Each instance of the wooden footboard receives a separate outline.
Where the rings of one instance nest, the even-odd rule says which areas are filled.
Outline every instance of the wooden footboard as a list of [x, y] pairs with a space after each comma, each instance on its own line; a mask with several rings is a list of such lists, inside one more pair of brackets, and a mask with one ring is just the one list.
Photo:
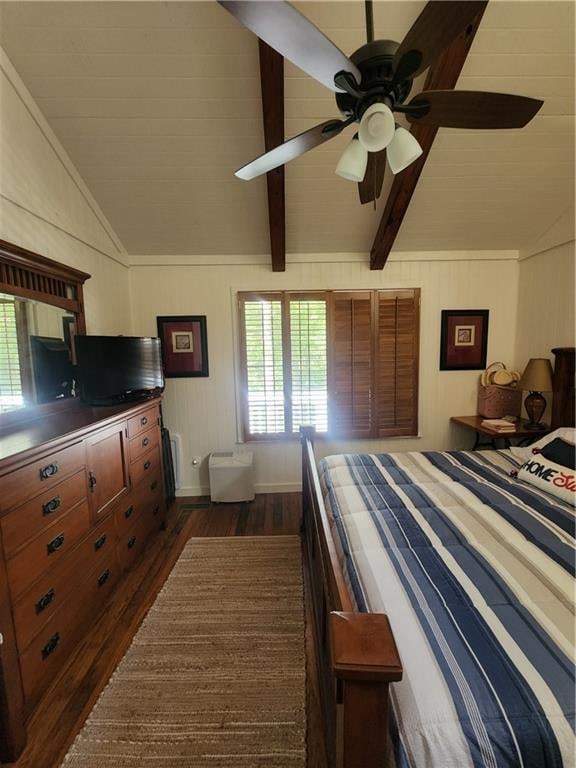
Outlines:
[[302, 428], [302, 476], [303, 522], [307, 575], [312, 604], [315, 644], [329, 765], [341, 768], [381, 768], [385, 765], [386, 743], [388, 735], [388, 683], [402, 679], [402, 667], [387, 615], [360, 613], [355, 610], [338, 558], [321, 492], [313, 448], [314, 428]]

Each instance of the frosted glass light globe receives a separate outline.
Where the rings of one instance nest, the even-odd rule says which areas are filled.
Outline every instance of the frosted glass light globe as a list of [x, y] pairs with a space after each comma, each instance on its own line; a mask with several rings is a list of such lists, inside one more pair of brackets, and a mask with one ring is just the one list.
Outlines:
[[345, 149], [340, 158], [335, 171], [336, 174], [348, 180], [359, 182], [363, 180], [366, 172], [368, 156], [366, 150], [355, 135]]
[[377, 152], [387, 147], [394, 137], [395, 123], [393, 113], [387, 105], [382, 103], [374, 103], [364, 113], [361, 120], [358, 134], [359, 140], [366, 150], [372, 152]]
[[422, 155], [423, 151], [418, 142], [411, 133], [404, 128], [399, 126], [396, 130], [394, 136], [387, 149], [387, 157], [388, 163], [393, 173], [396, 174], [400, 172]]

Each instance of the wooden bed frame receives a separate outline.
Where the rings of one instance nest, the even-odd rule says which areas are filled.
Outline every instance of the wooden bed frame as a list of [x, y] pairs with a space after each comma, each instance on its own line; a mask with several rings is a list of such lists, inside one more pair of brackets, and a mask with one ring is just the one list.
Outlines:
[[[314, 428], [304, 426], [301, 430], [302, 450], [302, 484], [303, 532], [306, 576], [312, 604], [313, 628], [328, 764], [340, 768], [381, 768], [385, 767], [388, 732], [388, 684], [402, 679], [402, 664], [386, 614], [362, 613], [356, 611], [339, 561], [322, 495], [313, 447]], [[553, 386], [552, 428], [574, 425], [574, 348], [557, 348], [552, 350], [556, 357]]]

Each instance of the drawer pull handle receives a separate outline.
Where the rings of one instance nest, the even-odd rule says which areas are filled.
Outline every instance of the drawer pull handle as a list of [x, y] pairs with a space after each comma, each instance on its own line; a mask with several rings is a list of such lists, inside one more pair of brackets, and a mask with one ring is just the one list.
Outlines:
[[52, 554], [61, 548], [64, 543], [65, 539], [64, 533], [61, 533], [52, 540], [47, 544], [47, 550], [48, 554]]
[[150, 468], [151, 464], [151, 463], [149, 460], [145, 462], [143, 466], [144, 466], [144, 470], [148, 470]]
[[106, 569], [98, 578], [98, 586], [100, 587], [104, 585], [108, 580], [110, 576], [110, 569]]
[[42, 649], [41, 653], [43, 661], [44, 660], [51, 655], [58, 645], [60, 640], [60, 636], [58, 632], [53, 635]]
[[41, 481], [56, 475], [59, 469], [57, 463], [52, 463], [42, 468], [41, 468], [39, 472]]
[[157, 488], [158, 483], [157, 481], [153, 481], [150, 486], [150, 490], [153, 491]]
[[147, 437], [142, 440], [142, 447], [146, 447], [148, 446], [150, 441], [148, 437]]
[[88, 484], [91, 492], [93, 492], [94, 487], [97, 483], [95, 475], [91, 472], [89, 472], [89, 475]]
[[136, 536], [132, 536], [129, 540], [127, 544], [128, 549], [132, 549], [136, 542]]
[[94, 546], [95, 551], [97, 551], [101, 549], [104, 545], [107, 539], [107, 534], [104, 533], [95, 541]]
[[43, 515], [48, 515], [56, 511], [60, 507], [61, 503], [61, 497], [57, 496], [42, 505]]
[[41, 597], [35, 605], [36, 614], [42, 613], [53, 601], [55, 597], [55, 591], [52, 587]]
[[141, 418], [140, 422], [141, 426], [145, 426], [148, 422], [148, 418], [145, 416]]
[[126, 519], [131, 518], [129, 517], [133, 514], [134, 508], [132, 505], [130, 507], [126, 509], [124, 514]]

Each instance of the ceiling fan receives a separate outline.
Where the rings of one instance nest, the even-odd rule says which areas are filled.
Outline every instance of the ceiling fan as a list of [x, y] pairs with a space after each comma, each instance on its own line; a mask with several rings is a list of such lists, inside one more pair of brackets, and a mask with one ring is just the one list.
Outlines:
[[[359, 183], [361, 203], [375, 200], [380, 194], [384, 176], [385, 156], [393, 173], [397, 174], [417, 159], [423, 153], [413, 134], [395, 123], [394, 112], [403, 113], [409, 122], [438, 127], [478, 129], [522, 128], [533, 118], [543, 104], [541, 100], [521, 96], [477, 91], [424, 91], [407, 102], [414, 78], [424, 71], [474, 20], [484, 6], [484, 2], [445, 0], [432, 0], [428, 2], [402, 42], [373, 38], [372, 0], [365, 0], [367, 42], [348, 58], [311, 22], [289, 3], [282, 0], [217, 0], [236, 19], [284, 57], [336, 93], [336, 104], [345, 119], [326, 121], [292, 138], [237, 170], [234, 174], [243, 180], [250, 180], [290, 161], [336, 136], [353, 123], [360, 125], [338, 162], [336, 174]], [[377, 153], [378, 162], [373, 163], [373, 179], [365, 181], [369, 153]]]

